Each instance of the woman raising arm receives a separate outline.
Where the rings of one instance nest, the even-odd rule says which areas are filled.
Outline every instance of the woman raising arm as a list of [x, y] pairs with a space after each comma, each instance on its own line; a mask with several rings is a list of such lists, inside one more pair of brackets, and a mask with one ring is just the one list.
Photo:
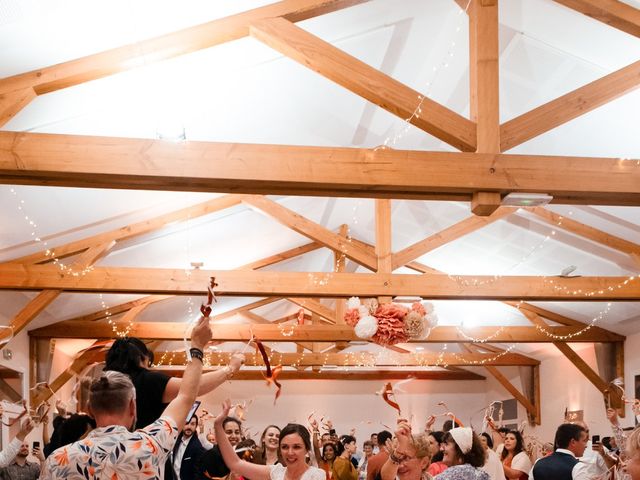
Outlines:
[[232, 472], [252, 480], [300, 480], [325, 480], [325, 474], [322, 470], [307, 465], [306, 458], [311, 449], [311, 444], [308, 430], [304, 426], [297, 424], [288, 424], [281, 432], [279, 440], [280, 455], [286, 465], [259, 465], [250, 463], [238, 458], [231, 444], [224, 434], [222, 423], [231, 408], [228, 400], [223, 403], [223, 409], [221, 413], [216, 419], [214, 425], [216, 436], [219, 440], [219, 448], [225, 463]]

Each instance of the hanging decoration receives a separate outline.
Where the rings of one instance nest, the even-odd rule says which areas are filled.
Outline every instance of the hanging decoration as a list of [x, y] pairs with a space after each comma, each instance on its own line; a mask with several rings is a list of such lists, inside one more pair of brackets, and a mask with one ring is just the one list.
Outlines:
[[392, 302], [379, 304], [374, 300], [370, 302], [368, 306], [362, 304], [358, 297], [351, 297], [347, 303], [347, 309], [344, 315], [345, 323], [353, 327], [356, 334], [359, 338], [370, 340], [380, 345], [387, 346], [412, 340], [424, 340], [429, 336], [431, 329], [437, 326], [438, 319], [435, 313], [433, 304], [429, 302], [415, 302], [409, 307]]
[[278, 376], [282, 370], [282, 365], [279, 365], [273, 368], [271, 366], [270, 361], [265, 348], [263, 344], [256, 338], [254, 338], [257, 350], [261, 355], [266, 368], [266, 372], [263, 375], [269, 387], [273, 383], [277, 388], [275, 395], [274, 402], [274, 406], [281, 393], [282, 385], [277, 381]]
[[399, 405], [395, 398], [395, 394], [394, 393], [393, 388], [390, 382], [387, 382], [382, 389], [381, 394], [385, 402], [390, 406], [397, 410], [399, 416], [401, 417], [401, 410]]
[[201, 312], [204, 317], [209, 317], [212, 311], [212, 304], [217, 302], [213, 289], [219, 285], [215, 281], [215, 277], [210, 277], [210, 283], [208, 287], [207, 300], [207, 304], [202, 304], [200, 308]]

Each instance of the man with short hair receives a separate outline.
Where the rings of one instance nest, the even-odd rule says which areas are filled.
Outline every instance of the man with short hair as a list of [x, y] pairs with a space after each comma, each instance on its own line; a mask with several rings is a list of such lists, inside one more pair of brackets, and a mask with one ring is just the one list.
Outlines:
[[374, 455], [378, 453], [379, 453], [378, 436], [377, 432], [370, 435], [370, 441], [372, 445], [372, 452]]
[[[14, 459], [11, 463], [0, 470], [0, 478], [3, 480], [37, 480], [40, 474], [40, 464], [27, 461], [27, 458], [29, 454], [29, 445], [27, 442], [23, 442], [18, 451]], [[34, 448], [34, 455], [44, 460], [44, 458], [39, 448]]]
[[196, 397], [202, 373], [203, 350], [212, 336], [208, 317], [201, 317], [191, 334], [190, 362], [185, 369], [178, 394], [169, 404], [158, 419], [143, 429], [131, 431], [136, 421], [136, 392], [130, 378], [125, 374], [115, 371], [107, 371], [91, 383], [89, 398], [89, 411], [96, 420], [97, 427], [83, 439], [54, 451], [45, 462], [41, 478], [45, 480], [54, 479], [84, 480], [117, 478], [130, 480], [156, 478], [162, 478], [165, 462], [176, 441], [179, 432]]
[[384, 430], [377, 434], [377, 438], [379, 447], [379, 453], [369, 458], [367, 468], [366, 480], [380, 480], [381, 477], [380, 473], [382, 467], [388, 459], [389, 455], [386, 445], [386, 441], [392, 438], [391, 432]]
[[194, 414], [188, 423], [186, 423], [174, 447], [172, 454], [170, 455], [165, 468], [165, 480], [195, 480], [196, 476], [196, 464], [205, 450], [197, 434], [198, 422], [198, 417]]
[[574, 424], [562, 424], [557, 429], [555, 438], [555, 442], [556, 449], [554, 453], [537, 461], [531, 471], [530, 480], [591, 480], [588, 470], [588, 465], [579, 461], [578, 458], [584, 454], [588, 441], [588, 435], [584, 427]]

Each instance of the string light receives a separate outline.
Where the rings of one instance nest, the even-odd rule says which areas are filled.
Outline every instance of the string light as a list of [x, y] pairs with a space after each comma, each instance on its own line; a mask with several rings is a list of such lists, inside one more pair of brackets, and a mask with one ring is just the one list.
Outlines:
[[133, 319], [129, 320], [124, 330], [119, 330], [116, 322], [112, 318], [112, 314], [109, 309], [109, 308], [104, 300], [103, 294], [99, 294], [99, 299], [101, 306], [101, 310], [103, 310], [105, 316], [115, 335], [120, 338], [124, 338], [128, 336], [133, 327]]
[[382, 144], [374, 148], [374, 151], [385, 149], [391, 149], [395, 147], [399, 140], [405, 136], [411, 127], [411, 122], [415, 119], [421, 117], [423, 111], [422, 108], [426, 98], [430, 97], [432, 93], [432, 89], [441, 72], [449, 67], [451, 60], [454, 56], [454, 49], [459, 33], [462, 29], [462, 24], [466, 19], [466, 14], [471, 4], [471, 0], [469, 0], [465, 8], [458, 11], [458, 22], [455, 31], [454, 39], [450, 42], [447, 52], [439, 63], [432, 68], [432, 78], [426, 84], [426, 91], [425, 95], [418, 95], [417, 100], [417, 105], [410, 115], [403, 120], [404, 124], [401, 130], [392, 135], [387, 137]]
[[[471, 286], [475, 287], [492, 284], [496, 282], [509, 272], [522, 265], [531, 258], [533, 254], [542, 249], [549, 240], [556, 235], [556, 228], [560, 228], [562, 225], [565, 217], [559, 215], [557, 220], [549, 233], [545, 236], [543, 240], [533, 247], [516, 262], [506, 269], [505, 273], [492, 275], [489, 279], [483, 280], [474, 279], [470, 280], [463, 276], [448, 274], [448, 278], [454, 281], [459, 285], [467, 287]], [[569, 216], [573, 215], [572, 210], [568, 214]]]
[[23, 220], [31, 231], [28, 237], [36, 244], [41, 244], [45, 251], [45, 257], [60, 269], [60, 271], [67, 275], [78, 277], [86, 275], [95, 268], [91, 265], [87, 265], [80, 269], [77, 269], [72, 266], [65, 265], [60, 259], [56, 257], [55, 250], [50, 248], [48, 242], [42, 239], [42, 237], [38, 232], [38, 225], [33, 217], [28, 214], [26, 210], [26, 205], [24, 199], [19, 199], [17, 191], [13, 188], [10, 188], [10, 192], [14, 197], [17, 203], [17, 208]]

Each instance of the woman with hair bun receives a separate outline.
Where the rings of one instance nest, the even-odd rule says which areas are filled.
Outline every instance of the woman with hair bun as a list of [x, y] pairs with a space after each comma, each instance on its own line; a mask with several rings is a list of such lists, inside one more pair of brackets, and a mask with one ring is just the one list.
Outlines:
[[358, 480], [358, 473], [356, 468], [351, 461], [351, 456], [355, 453], [357, 448], [356, 443], [356, 439], [350, 435], [343, 435], [340, 440], [336, 445], [337, 449], [336, 453], [337, 455], [333, 463], [332, 470], [332, 478], [335, 480]]

